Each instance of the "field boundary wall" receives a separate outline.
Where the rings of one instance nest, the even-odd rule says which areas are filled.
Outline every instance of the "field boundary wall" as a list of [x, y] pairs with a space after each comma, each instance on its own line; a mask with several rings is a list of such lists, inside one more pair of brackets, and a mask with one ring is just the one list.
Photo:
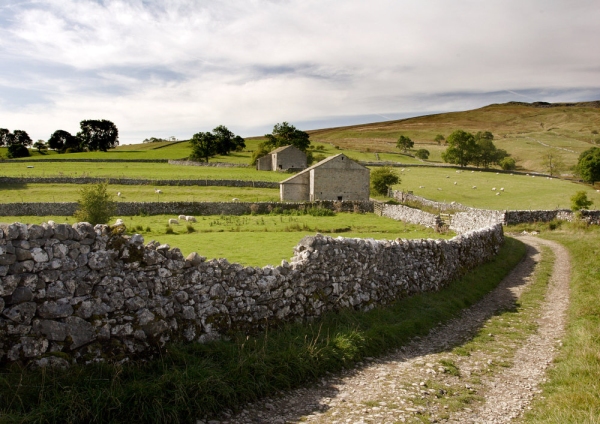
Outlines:
[[497, 225], [459, 235], [450, 240], [386, 240], [335, 238], [319, 235], [303, 238], [295, 248], [290, 262], [284, 261], [279, 266], [247, 267], [220, 259], [208, 260], [194, 252], [184, 259], [179, 249], [152, 242], [145, 245], [142, 235], [118, 236], [121, 228], [81, 223], [71, 225], [49, 222], [41, 225], [9, 224], [0, 227], [0, 361], [32, 361], [41, 366], [53, 365], [65, 367], [74, 362], [87, 363], [101, 360], [124, 361], [129, 359], [150, 357], [168, 341], [203, 342], [221, 337], [233, 331], [253, 332], [280, 323], [315, 319], [327, 312], [347, 308], [367, 310], [416, 293], [440, 289], [468, 271], [494, 258], [503, 242], [502, 225]]
[[175, 186], [216, 186], [239, 187], [268, 188], [279, 188], [279, 182], [242, 180], [195, 179], [158, 180], [146, 179], [118, 178], [86, 177], [0, 177], [0, 184], [27, 184], [31, 183], [44, 184], [94, 184], [107, 182], [108, 184], [131, 185]]

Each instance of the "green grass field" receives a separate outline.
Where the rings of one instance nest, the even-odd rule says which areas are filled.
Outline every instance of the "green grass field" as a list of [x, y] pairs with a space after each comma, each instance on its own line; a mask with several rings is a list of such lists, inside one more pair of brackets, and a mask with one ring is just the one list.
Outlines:
[[[564, 180], [530, 176], [505, 174], [492, 172], [466, 171], [461, 171], [457, 173], [455, 169], [430, 168], [416, 167], [398, 170], [401, 177], [401, 183], [393, 187], [398, 190], [412, 191], [417, 195], [433, 200], [447, 202], [454, 201], [471, 207], [501, 210], [505, 209], [516, 210], [543, 209], [570, 208], [571, 204], [570, 198], [578, 191], [585, 191], [590, 199], [594, 202], [593, 208], [600, 208], [600, 194], [589, 186]], [[500, 192], [499, 188], [504, 188], [504, 192]], [[496, 191], [491, 190], [495, 187]]]
[[[340, 213], [327, 217], [276, 215], [212, 216], [197, 216], [198, 222], [191, 224], [195, 232], [189, 233], [186, 224], [172, 225], [173, 234], [166, 234], [168, 219], [177, 217], [167, 215], [122, 217], [130, 233], [141, 233], [147, 242], [154, 240], [180, 248], [184, 255], [195, 252], [208, 258], [226, 258], [230, 261], [252, 266], [277, 265], [283, 260], [289, 260], [293, 254], [293, 249], [303, 236], [319, 233], [337, 236], [381, 239], [448, 238], [453, 237], [454, 233], [439, 234], [428, 228], [401, 222], [371, 214]], [[43, 217], [29, 216], [0, 217], [0, 222], [8, 223], [17, 222], [36, 224], [50, 220], [72, 224], [77, 221], [72, 217], [50, 216]]]

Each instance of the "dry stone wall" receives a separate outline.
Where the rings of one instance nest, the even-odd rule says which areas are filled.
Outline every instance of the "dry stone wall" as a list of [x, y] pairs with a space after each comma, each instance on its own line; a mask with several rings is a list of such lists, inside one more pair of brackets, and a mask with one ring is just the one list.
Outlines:
[[435, 229], [441, 228], [444, 224], [438, 215], [436, 215], [417, 209], [401, 205], [380, 204], [380, 215], [394, 219]]
[[[345, 201], [341, 202], [333, 201], [319, 201], [317, 202], [284, 203], [276, 202], [143, 202], [117, 202], [115, 215], [120, 216], [129, 216], [141, 214], [155, 215], [162, 214], [181, 215], [241, 215], [253, 213], [268, 213], [276, 208], [280, 210], [297, 210], [309, 207], [318, 207], [343, 212], [373, 212], [373, 201]], [[74, 202], [66, 202], [64, 203], [20, 203], [0, 204], [0, 216], [72, 216], [79, 206]]]
[[450, 240], [404, 240], [386, 241], [334, 238], [318, 235], [301, 239], [290, 262], [283, 261], [281, 266], [247, 267], [221, 259], [208, 261], [194, 252], [185, 259], [179, 249], [152, 242], [145, 245], [141, 235], [121, 236], [122, 227], [92, 226], [86, 223], [69, 225], [50, 222], [40, 225], [13, 224], [0, 226], [0, 361], [34, 360], [38, 365], [66, 366], [71, 362], [86, 363], [105, 359], [120, 360], [151, 355], [168, 341], [206, 341], [234, 331], [253, 331], [269, 324], [310, 319], [329, 311], [345, 308], [367, 310], [413, 293], [439, 289], [467, 271], [491, 259], [497, 252], [503, 240], [502, 225], [497, 225], [460, 235]]

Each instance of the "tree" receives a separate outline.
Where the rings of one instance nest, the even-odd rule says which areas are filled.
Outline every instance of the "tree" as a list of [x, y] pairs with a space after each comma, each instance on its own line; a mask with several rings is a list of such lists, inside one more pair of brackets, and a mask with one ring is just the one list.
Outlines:
[[396, 147], [400, 149], [403, 153], [407, 153], [409, 149], [413, 148], [414, 144], [414, 143], [409, 137], [402, 135], [401, 134], [399, 138], [397, 141]]
[[277, 124], [275, 125], [271, 134], [264, 135], [267, 139], [264, 146], [271, 150], [283, 146], [292, 145], [305, 153], [310, 146], [309, 134], [303, 131], [297, 129], [292, 125], [287, 122], [283, 122], [282, 124]]
[[428, 150], [424, 149], [420, 149], [415, 152], [415, 156], [420, 159], [425, 160], [427, 160], [429, 157], [430, 153]]
[[445, 140], [444, 136], [440, 134], [439, 134], [435, 136], [434, 141], [439, 145], [441, 145], [441, 142]]
[[259, 143], [258, 148], [258, 149], [253, 151], [250, 164], [252, 166], [256, 165], [257, 160], [262, 157], [266, 155], [270, 152], [270, 149], [264, 144], [266, 143]]
[[216, 139], [216, 153], [220, 155], [228, 155], [232, 151], [241, 151], [245, 146], [245, 140], [241, 137], [236, 135], [229, 130], [225, 126], [221, 125], [213, 129], [213, 133]]
[[217, 150], [216, 151], [217, 140], [216, 136], [209, 132], [201, 132], [194, 134], [190, 142], [192, 147], [192, 151], [189, 158], [192, 160], [201, 160], [205, 159], [206, 162], [208, 162], [210, 157], [215, 155]]
[[516, 167], [516, 160], [510, 157], [506, 157], [500, 161], [500, 167], [504, 170], [514, 170]]
[[592, 184], [600, 180], [600, 148], [596, 147], [592, 147], [592, 148], [585, 151], [580, 154], [576, 167], [576, 171], [581, 178], [585, 181]]
[[593, 203], [593, 201], [589, 200], [585, 191], [579, 191], [571, 197], [571, 207], [573, 211], [579, 211], [583, 209], [588, 209]]
[[40, 154], [43, 154], [47, 152], [47, 148], [46, 144], [44, 140], [37, 140], [33, 145], [33, 147], [37, 149]]
[[392, 168], [388, 167], [381, 167], [372, 171], [370, 176], [370, 180], [372, 191], [378, 194], [383, 195], [387, 195], [389, 189], [392, 185], [400, 183], [400, 178]]
[[108, 149], [116, 147], [119, 143], [118, 138], [118, 129], [112, 121], [104, 120], [84, 120], [80, 122], [81, 131], [77, 133], [77, 137], [80, 141], [80, 145], [82, 148], [86, 148], [90, 151], [101, 151], [106, 152]]
[[442, 154], [442, 158], [445, 162], [459, 165], [463, 167], [467, 165], [473, 161], [477, 152], [477, 144], [473, 135], [462, 130], [455, 130], [447, 139], [448, 148]]
[[547, 172], [548, 172], [550, 176], [554, 176], [559, 174], [565, 167], [562, 157], [556, 154], [552, 153], [545, 153], [542, 158], [542, 165]]
[[82, 151], [80, 144], [80, 140], [76, 137], [72, 135], [68, 132], [63, 130], [56, 130], [51, 136], [48, 140], [47, 144], [49, 148], [54, 150], [60, 153], [64, 153], [68, 148], [71, 151]]
[[7, 157], [12, 158], [26, 157], [30, 155], [28, 148], [33, 142], [25, 130], [15, 130], [11, 133], [8, 129], [0, 129], [0, 145], [7, 145], [8, 149]]
[[80, 191], [80, 198], [78, 201], [79, 206], [74, 215], [76, 219], [82, 222], [88, 222], [93, 225], [100, 224], [107, 224], [116, 211], [116, 205], [112, 195], [108, 193], [108, 183], [99, 183], [97, 184], [84, 186]]

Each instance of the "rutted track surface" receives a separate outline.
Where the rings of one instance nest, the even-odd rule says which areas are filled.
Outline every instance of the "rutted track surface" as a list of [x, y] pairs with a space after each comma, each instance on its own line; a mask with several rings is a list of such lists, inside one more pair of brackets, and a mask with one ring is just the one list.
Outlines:
[[[374, 359], [352, 370], [324, 379], [310, 387], [294, 390], [279, 397], [263, 400], [249, 406], [236, 416], [212, 423], [285, 423], [308, 422], [331, 423], [356, 423], [367, 422], [378, 423], [421, 422], [426, 417], [433, 422], [466, 423], [504, 423], [522, 415], [537, 392], [537, 388], [556, 352], [556, 347], [564, 330], [565, 314], [568, 303], [570, 264], [567, 251], [557, 243], [531, 237], [519, 237], [527, 246], [526, 258], [501, 282], [499, 286], [474, 306], [463, 311], [460, 317], [435, 329], [428, 335], [385, 357]], [[479, 395], [482, 399], [452, 412], [434, 399], [445, 394], [439, 387], [456, 385], [458, 377], [448, 375], [440, 365], [440, 360], [448, 357], [450, 349], [470, 339], [495, 312], [512, 306], [526, 287], [540, 258], [539, 245], [546, 245], [554, 251], [556, 258], [546, 299], [541, 307], [541, 316], [538, 320], [539, 329], [521, 345], [513, 356], [514, 365], [492, 374], [477, 373], [490, 365], [495, 358], [476, 353], [460, 359], [459, 367], [463, 375], [481, 375], [480, 383], [472, 386], [462, 383], [463, 390]]]

